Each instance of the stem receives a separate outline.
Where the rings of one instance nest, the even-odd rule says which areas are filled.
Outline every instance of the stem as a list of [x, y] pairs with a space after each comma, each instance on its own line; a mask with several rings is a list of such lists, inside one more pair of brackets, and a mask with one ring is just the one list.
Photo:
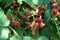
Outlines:
[[34, 29], [32, 30], [35, 31], [36, 29], [38, 24], [36, 22], [36, 25]]
[[54, 18], [53, 14], [52, 13], [53, 20], [56, 26], [58, 34], [59, 34], [59, 38], [60, 36], [59, 31], [57, 27], [57, 24]]
[[19, 36], [19, 39], [22, 40], [22, 37], [20, 36], [19, 35], [11, 26], [7, 26], [18, 36]]

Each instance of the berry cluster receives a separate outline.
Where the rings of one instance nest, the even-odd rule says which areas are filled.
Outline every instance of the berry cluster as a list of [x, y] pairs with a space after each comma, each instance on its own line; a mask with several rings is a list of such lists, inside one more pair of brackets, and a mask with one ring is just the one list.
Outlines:
[[[30, 29], [34, 29], [36, 25], [36, 22], [38, 24], [38, 28], [41, 29], [45, 27], [45, 23], [44, 23], [44, 20], [42, 19], [42, 17], [41, 17], [44, 12], [44, 8], [42, 6], [39, 6], [37, 9], [34, 10], [32, 9], [33, 11], [36, 12], [37, 15], [36, 15], [37, 17], [34, 17], [34, 18], [32, 22], [30, 20], [31, 20], [30, 17], [31, 17], [31, 15], [34, 15], [29, 12], [25, 12], [24, 17], [19, 14], [20, 13], [20, 10], [18, 9], [19, 7], [18, 3], [14, 2], [11, 6], [10, 8], [13, 11], [14, 16], [13, 15], [8, 15], [8, 18], [11, 21], [10, 24], [12, 27], [20, 27], [22, 24], [26, 22], [31, 22], [32, 23], [27, 25], [29, 29], [30, 28]], [[36, 32], [36, 31], [32, 31], [32, 34], [34, 34], [34, 32]], [[28, 8], [29, 9], [29, 8]], [[36, 11], [37, 11], [37, 12]], [[29, 17], [30, 16], [30, 17]]]
[[[27, 25], [25, 24], [25, 26], [28, 26], [28, 28], [32, 29], [32, 34], [35, 34], [37, 32], [34, 28], [36, 27], [36, 24], [38, 24], [38, 27], [39, 29], [43, 29], [47, 25], [44, 23], [44, 19], [42, 17], [43, 14], [45, 13], [45, 8], [42, 6], [37, 7], [36, 9], [31, 9], [30, 8], [26, 6], [30, 10], [30, 12], [25, 12], [22, 10], [24, 12], [24, 17], [19, 14], [20, 13], [20, 9], [19, 8], [22, 7], [17, 2], [14, 2], [11, 6], [10, 9], [13, 10], [14, 17], [11, 15], [8, 16], [8, 18], [11, 21], [10, 24], [12, 27], [20, 27], [22, 24], [24, 24], [25, 22], [32, 22], [27, 24]], [[60, 16], [59, 12], [60, 13], [60, 5], [57, 4], [56, 2], [56, 0], [51, 0], [51, 4], [52, 4], [53, 8], [52, 8], [52, 12], [54, 16], [57, 17]], [[33, 13], [32, 14], [30, 13], [31, 12], [31, 10], [33, 10], [34, 13], [36, 13], [36, 15], [33, 14]], [[32, 19], [30, 19], [30, 17], [34, 17], [33, 20]], [[34, 17], [34, 16], [37, 16], [37, 17]], [[26, 5], [25, 3], [24, 5]], [[33, 16], [30, 15], [33, 15]], [[29, 20], [32, 20], [32, 21]], [[25, 6], [24, 7], [25, 8]], [[33, 31], [34, 30], [34, 31]]]
[[52, 6], [53, 4], [53, 9], [52, 10], [53, 14], [55, 17], [60, 16], [60, 5], [55, 1], [57, 0], [51, 0]]
[[15, 9], [16, 7], [17, 9], [17, 5], [18, 6], [16, 2], [14, 2], [11, 6], [10, 8], [13, 10], [13, 14], [16, 16], [13, 17], [12, 15], [8, 15], [8, 19], [11, 21], [10, 24], [12, 27], [19, 27], [21, 22], [23, 21], [19, 18], [17, 21], [15, 21], [17, 17], [15, 17], [19, 15], [19, 10]]

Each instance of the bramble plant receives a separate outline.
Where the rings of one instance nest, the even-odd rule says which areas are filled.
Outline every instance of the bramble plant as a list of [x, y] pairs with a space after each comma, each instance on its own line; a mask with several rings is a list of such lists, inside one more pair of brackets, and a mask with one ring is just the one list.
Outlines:
[[60, 40], [60, 0], [0, 0], [0, 40]]

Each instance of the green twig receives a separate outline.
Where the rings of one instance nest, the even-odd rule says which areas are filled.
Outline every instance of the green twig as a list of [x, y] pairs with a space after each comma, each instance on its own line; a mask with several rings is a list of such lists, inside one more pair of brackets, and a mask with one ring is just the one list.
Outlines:
[[20, 36], [19, 35], [11, 26], [7, 26], [20, 38], [18, 39], [22, 40], [22, 37]]

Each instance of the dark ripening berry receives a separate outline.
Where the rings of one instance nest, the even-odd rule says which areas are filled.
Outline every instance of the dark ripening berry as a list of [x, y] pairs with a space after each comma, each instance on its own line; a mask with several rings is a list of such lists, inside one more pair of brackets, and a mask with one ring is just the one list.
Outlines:
[[15, 7], [18, 5], [15, 3], [14, 2], [12, 6]]
[[39, 16], [43, 13], [40, 12], [38, 12], [38, 16]]
[[37, 22], [39, 21], [39, 18], [35, 18], [34, 21]]
[[39, 5], [38, 10], [43, 10], [43, 8], [44, 7], [40, 6]]
[[8, 18], [10, 20], [12, 20], [12, 15], [9, 15]]
[[13, 20], [11, 23], [11, 27], [12, 25], [13, 27], [17, 25], [16, 24]]
[[38, 16], [42, 15], [44, 12], [44, 10], [42, 10], [38, 12]]
[[19, 12], [20, 11], [16, 10], [15, 9], [14, 14], [18, 14]]
[[38, 27], [41, 29], [45, 27], [45, 23], [41, 22], [42, 23], [38, 24]]
[[58, 10], [54, 8], [55, 9], [52, 9], [53, 14], [55, 14], [59, 11]]
[[42, 18], [39, 18], [38, 24], [39, 23], [40, 23], [44, 21]]
[[27, 17], [30, 15], [27, 11], [26, 16]]
[[57, 15], [59, 14], [54, 14], [55, 17], [59, 16]]

